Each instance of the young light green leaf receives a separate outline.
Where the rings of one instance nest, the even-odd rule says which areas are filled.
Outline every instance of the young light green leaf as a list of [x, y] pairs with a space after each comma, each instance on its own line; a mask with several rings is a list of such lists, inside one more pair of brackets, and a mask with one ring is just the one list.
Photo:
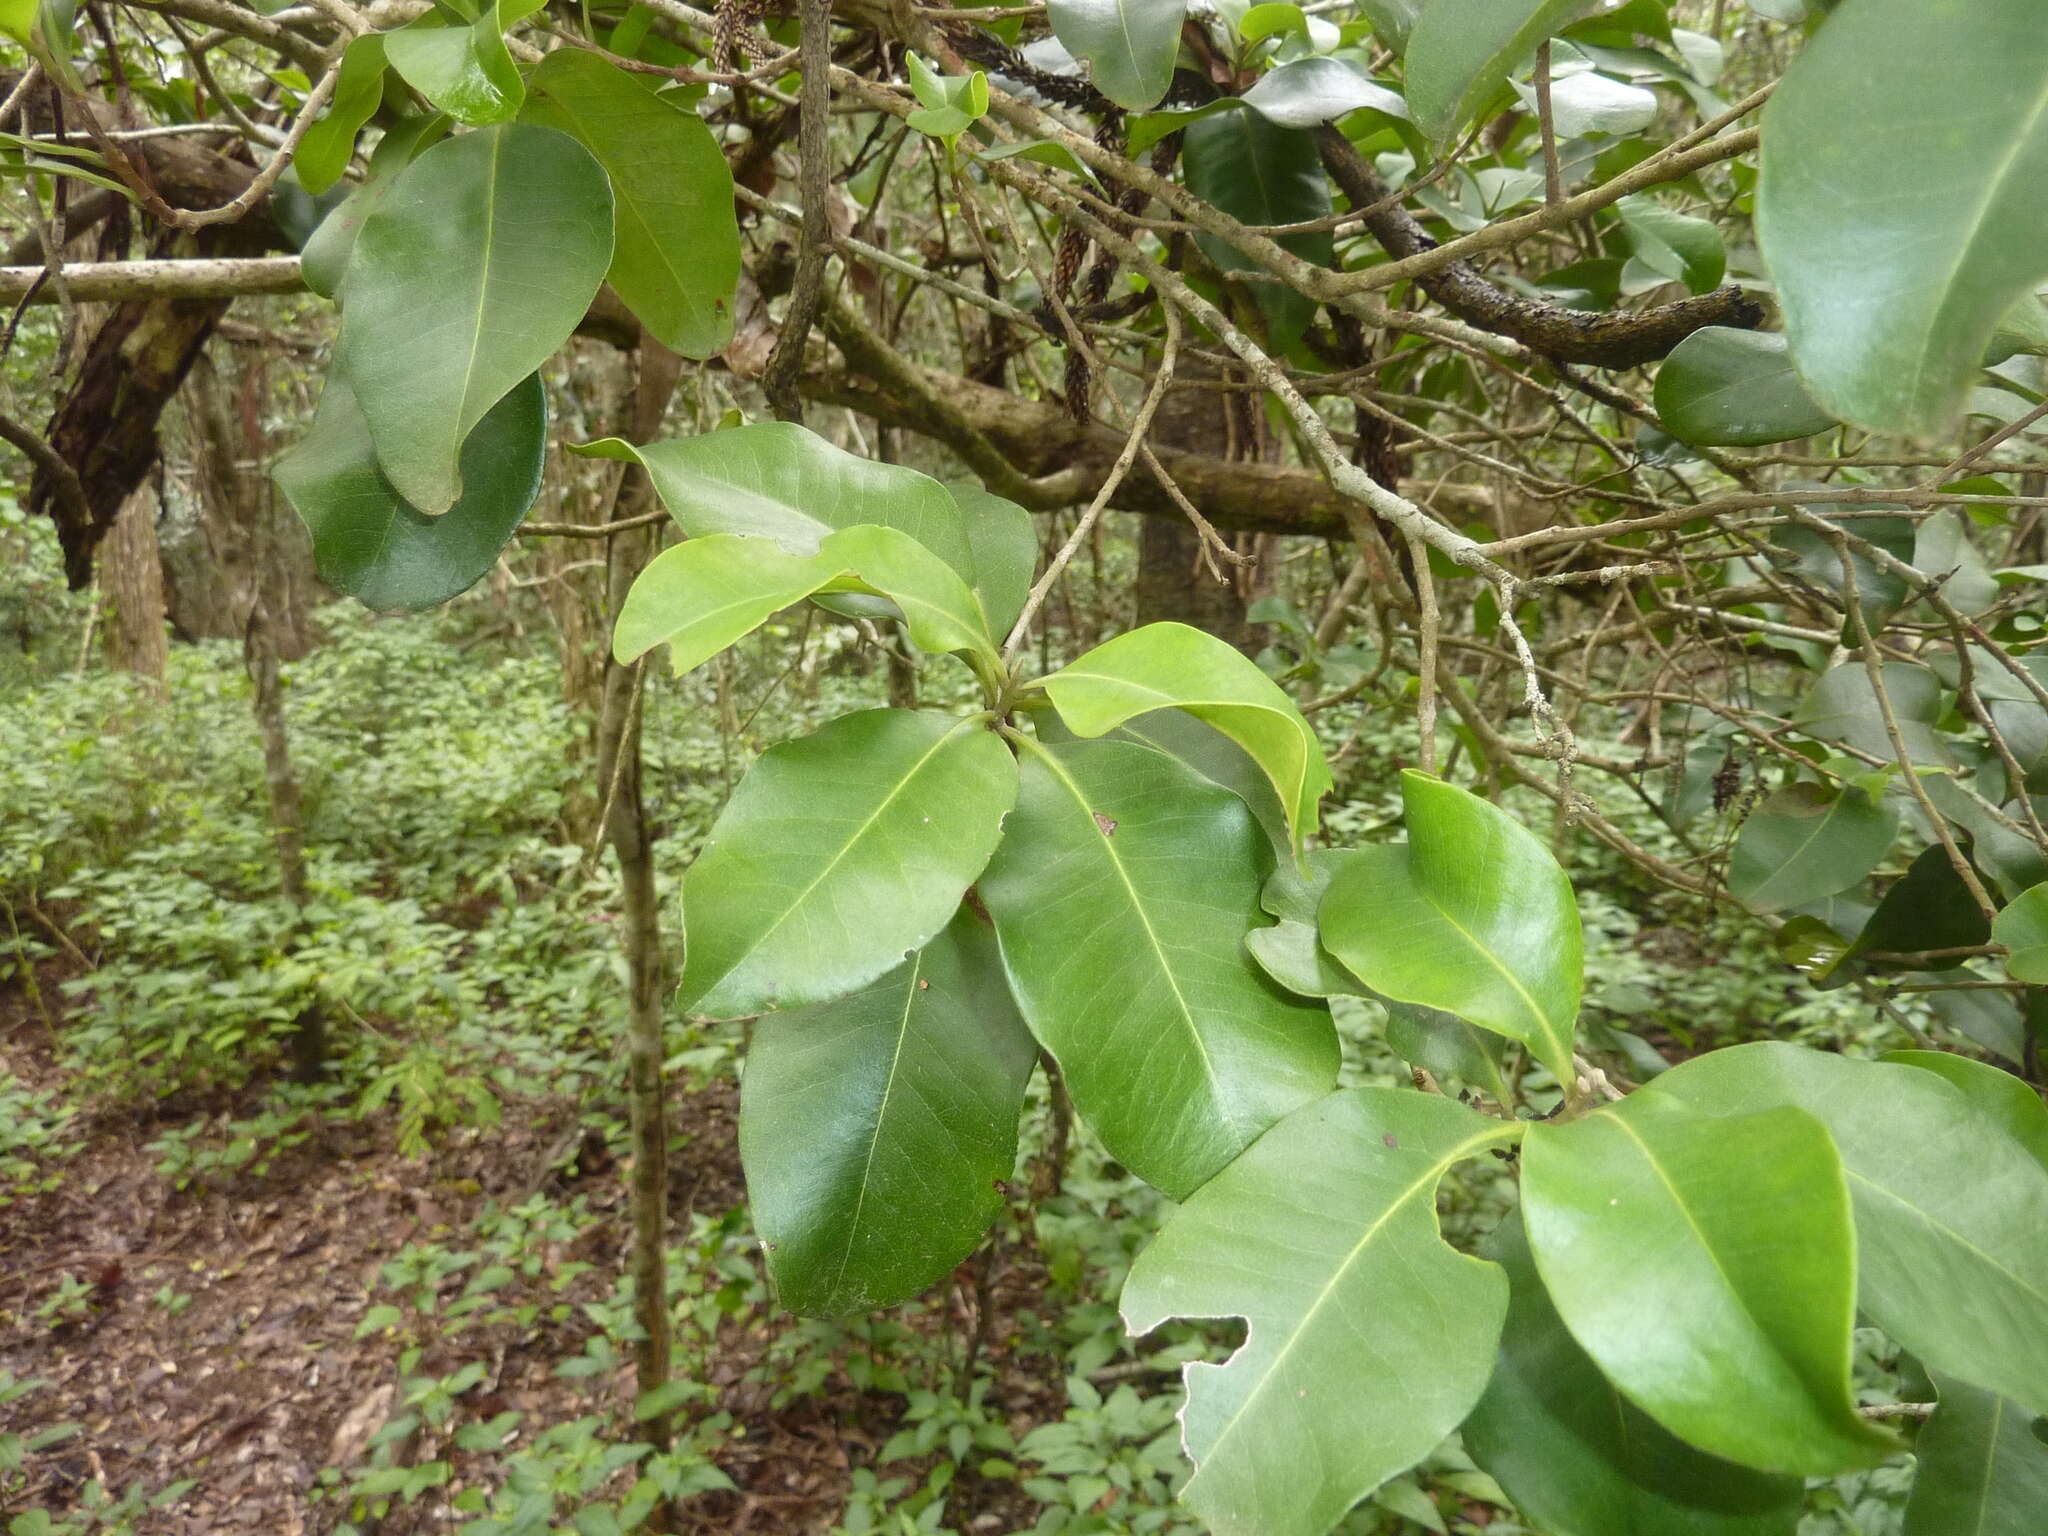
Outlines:
[[932, 653], [971, 652], [985, 656], [992, 668], [997, 662], [997, 648], [978, 598], [959, 573], [914, 538], [896, 528], [867, 523], [840, 530], [824, 539], [819, 554], [842, 566], [853, 580], [835, 584], [827, 590], [855, 590], [886, 598], [900, 611], [912, 643]]
[[1549, 1296], [1572, 1335], [1613, 1384], [1672, 1433], [1711, 1454], [1762, 1470], [1824, 1477], [1878, 1462], [1898, 1444], [1857, 1416], [1850, 1381], [1856, 1278], [1855, 1239], [1843, 1167], [1823, 1123], [1801, 1109], [1784, 1105], [1731, 1119], [1639, 1095], [1572, 1124], [1531, 1126], [1523, 1147], [1523, 1203], [1530, 1245]]
[[577, 446], [571, 452], [642, 463], [672, 518], [693, 538], [724, 532], [774, 540], [791, 554], [812, 554], [832, 531], [865, 523], [900, 529], [932, 551], [971, 583], [975, 576], [975, 560], [960, 506], [942, 484], [913, 470], [855, 456], [798, 425], [777, 422], [743, 426], [636, 447], [614, 438]]
[[2015, 980], [2040, 985], [2048, 985], [2048, 882], [2031, 887], [1998, 912], [1991, 929], [1991, 940], [2007, 947], [2006, 969]]
[[1764, 1473], [1711, 1456], [1677, 1438], [1615, 1390], [1567, 1329], [1542, 1284], [1518, 1213], [1499, 1226], [1480, 1247], [1482, 1256], [1502, 1265], [1509, 1279], [1510, 1301], [1495, 1370], [1484, 1396], [1460, 1430], [1465, 1446], [1537, 1528], [1564, 1536], [1792, 1536], [1799, 1518], [1804, 1484], [1793, 1476]]
[[604, 172], [588, 152], [565, 134], [535, 125], [503, 124], [439, 143], [408, 165], [376, 210], [365, 219], [349, 261], [336, 363], [349, 377], [387, 477], [409, 503], [429, 514], [444, 512], [462, 495], [459, 449], [477, 423], [512, 387], [539, 369], [576, 327], [601, 284], [611, 256], [612, 198]]
[[2034, 1413], [2048, 1413], [2048, 1171], [1957, 1088], [1920, 1068], [1856, 1060], [1768, 1041], [1715, 1051], [1673, 1068], [1635, 1096], [1668, 1097], [1717, 1115], [1739, 1115], [1786, 1103], [1801, 1107], [1824, 1121], [1840, 1152], [1855, 1209], [1860, 1307], [1871, 1321], [1928, 1365], [2014, 1399]]
[[1266, 844], [1243, 801], [1159, 751], [1122, 742], [1023, 743], [1018, 805], [978, 890], [997, 926], [1012, 987], [1036, 1037], [1059, 1062], [1077, 1109], [1117, 1159], [1176, 1199], [1191, 1193], [1287, 1112], [1326, 1093], [1335, 1081], [1339, 1050], [1327, 1010], [1296, 1002], [1265, 982], [1242, 951], [1243, 936], [1256, 922]]
[[1156, 709], [1178, 708], [1223, 732], [1250, 754], [1271, 781], [1288, 813], [1290, 832], [1296, 844], [1317, 825], [1317, 803], [1332, 781], [1314, 731], [1287, 695], [1253, 662], [1220, 638], [1178, 623], [1155, 623], [1116, 637], [1045, 679], [1044, 686], [1065, 723], [1081, 737], [1097, 737]]
[[[1990, 337], [2007, 311], [2048, 277], [2048, 206], [2038, 194], [2048, 174], [2048, 34], [2034, 0], [1862, 0], [1841, 8], [1799, 53], [1766, 108], [1756, 223], [1803, 380], [1823, 408], [1862, 427], [1890, 433], [1938, 433], [1959, 416]], [[1873, 80], [1910, 79], [1910, 90], [1872, 90]]]
[[1834, 427], [1835, 418], [1811, 399], [1794, 370], [1785, 337], [1776, 333], [1711, 326], [1694, 332], [1678, 345], [1659, 367], [1654, 389], [1654, 406], [1667, 431], [1683, 442], [1700, 446], [1770, 444], [1811, 436]]
[[1869, 875], [1888, 853], [1897, 831], [1897, 815], [1885, 801], [1873, 801], [1863, 789], [1849, 785], [1838, 791], [1812, 783], [1797, 783], [1774, 792], [1746, 818], [1738, 834], [1728, 872], [1729, 891], [1753, 911], [1764, 912], [1802, 906], [1849, 889]]
[[539, 492], [546, 449], [546, 393], [537, 374], [515, 388], [488, 412], [461, 447], [465, 494], [447, 513], [429, 518], [405, 502], [380, 470], [370, 435], [345, 374], [331, 373], [306, 436], [276, 464], [275, 479], [311, 534], [317, 568], [324, 583], [376, 610], [425, 609], [467, 590], [491, 569]]
[[2025, 1080], [1996, 1066], [1944, 1050], [1899, 1050], [1885, 1053], [1880, 1059], [1933, 1072], [1955, 1086], [1972, 1104], [2048, 1167], [2048, 1105]]
[[1599, 7], [1599, 0], [1431, 0], [1414, 24], [1406, 46], [1406, 94], [1417, 125], [1440, 144], [1455, 137], [1547, 37]]
[[1516, 1139], [1519, 1126], [1485, 1118], [1441, 1096], [1370, 1087], [1331, 1095], [1287, 1117], [1188, 1201], [1134, 1264], [1119, 1303], [1129, 1331], [1144, 1334], [1174, 1317], [1246, 1319], [1247, 1341], [1225, 1365], [1187, 1365], [1183, 1444], [1196, 1469], [1180, 1497], [1219, 1536], [1319, 1536], [1373, 1489], [1427, 1454], [1463, 1419], [1484, 1388], [1507, 1303], [1507, 1282], [1498, 1267], [1454, 1251], [1440, 1240], [1436, 1214], [1436, 1188], [1450, 1166]]
[[383, 34], [366, 33], [350, 41], [343, 55], [342, 67], [326, 114], [304, 132], [292, 161], [300, 185], [315, 197], [333, 187], [346, 172], [357, 136], [383, 99], [386, 67]]
[[450, 23], [441, 12], [429, 11], [400, 29], [382, 35], [389, 66], [437, 108], [462, 122], [478, 125], [500, 124], [516, 116], [525, 97], [525, 83], [505, 44], [498, 0], [493, 0], [472, 24]]
[[789, 555], [771, 541], [721, 534], [687, 540], [658, 554], [635, 579], [614, 626], [613, 653], [618, 663], [629, 664], [658, 644], [670, 645], [673, 674], [682, 676], [744, 637], [775, 613], [811, 595], [840, 570], [836, 562], [821, 554]]
[[2048, 1442], [2033, 1430], [2030, 1414], [2017, 1404], [1959, 1380], [1934, 1373], [1939, 1404], [1915, 1442], [1916, 1479], [1905, 1509], [1902, 1536], [2034, 1536], [2048, 1507]]
[[596, 157], [610, 179], [616, 201], [616, 243], [607, 277], [619, 297], [662, 343], [689, 358], [707, 358], [723, 349], [732, 338], [734, 299], [741, 261], [732, 179], [724, 154], [703, 120], [685, 106], [654, 93], [644, 76], [634, 75], [581, 48], [561, 48], [548, 53], [532, 77], [525, 119], [568, 132]]
[[1077, 59], [1088, 63], [1094, 84], [1105, 96], [1127, 110], [1143, 110], [1162, 100], [1170, 84], [1185, 13], [1185, 0], [1049, 0], [1048, 19], [1059, 42]]
[[1410, 770], [1401, 776], [1409, 837], [1406, 844], [1367, 849], [1337, 874], [1319, 909], [1324, 946], [1375, 991], [1391, 999], [1448, 1012], [1525, 1043], [1560, 1082], [1572, 1081], [1573, 1032], [1582, 989], [1582, 931], [1570, 883], [1550, 852], [1512, 817], [1465, 791]]
[[968, 1254], [1003, 1207], [1001, 1186], [1015, 1168], [1018, 1117], [1037, 1050], [1008, 993], [995, 940], [983, 921], [966, 909], [904, 965], [844, 999], [762, 1018], [753, 1029], [743, 1080], [739, 1135], [752, 1216], [781, 1302], [810, 1316], [864, 1313], [908, 1299], [943, 1278]]
[[728, 802], [683, 884], [687, 952], [679, 992], [680, 1005], [696, 1014], [727, 1019], [812, 1004], [844, 995], [892, 969], [944, 927], [995, 847], [1002, 821], [1016, 798], [1016, 763], [980, 717], [954, 718], [891, 708], [858, 712], [763, 754]]

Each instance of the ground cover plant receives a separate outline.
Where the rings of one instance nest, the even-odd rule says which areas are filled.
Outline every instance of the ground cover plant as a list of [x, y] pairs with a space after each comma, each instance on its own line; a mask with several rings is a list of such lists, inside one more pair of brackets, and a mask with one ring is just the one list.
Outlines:
[[2048, 668], [2044, 668], [2048, 32], [2021, 0], [1353, 0], [1303, 6], [1076, 0], [1021, 6], [388, 4], [0, 5], [10, 256], [0, 427], [20, 474], [0, 517], [0, 891], [7, 943], [0, 1007], [0, 1504], [10, 1533], [104, 1530], [1529, 1533], [1553, 1536], [2031, 1533], [2048, 1521]]

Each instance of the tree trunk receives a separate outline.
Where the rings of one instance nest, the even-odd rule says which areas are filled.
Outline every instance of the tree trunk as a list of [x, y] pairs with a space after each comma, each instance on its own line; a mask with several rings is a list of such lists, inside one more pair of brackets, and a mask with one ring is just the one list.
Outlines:
[[[1202, 552], [1202, 537], [1186, 517], [1147, 516], [1140, 525], [1135, 623], [1176, 621], [1202, 629], [1242, 648], [1251, 638], [1245, 617], [1246, 597], [1234, 575], [1237, 568], [1217, 560], [1215, 572]], [[1245, 460], [1260, 458], [1256, 417], [1235, 405], [1249, 397], [1209, 389], [1175, 388], [1168, 394], [1156, 415], [1150, 439], [1160, 447], [1214, 456], [1222, 444], [1227, 458]], [[1192, 362], [1183, 364], [1180, 375], [1191, 381], [1218, 376], [1215, 368]]]
[[[289, 752], [278, 651], [265, 606], [260, 599], [249, 608], [244, 635], [245, 666], [252, 683], [252, 709], [261, 741], [282, 896], [294, 910], [294, 933], [287, 942], [295, 941], [307, 900], [301, 799]], [[317, 1004], [303, 1009], [296, 1019], [291, 1045], [295, 1081], [318, 1082], [324, 1074], [327, 1044], [323, 1016]]]
[[110, 666], [145, 679], [158, 699], [165, 698], [168, 656], [164, 587], [155, 522], [159, 501], [153, 486], [146, 482], [126, 499], [106, 540], [100, 564], [100, 581], [112, 609], [106, 631]]

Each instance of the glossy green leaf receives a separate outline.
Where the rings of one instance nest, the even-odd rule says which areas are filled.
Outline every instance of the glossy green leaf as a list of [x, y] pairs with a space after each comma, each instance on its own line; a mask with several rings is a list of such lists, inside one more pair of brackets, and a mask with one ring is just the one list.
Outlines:
[[[1263, 227], [1317, 220], [1332, 212], [1330, 186], [1313, 136], [1302, 129], [1283, 127], [1257, 111], [1238, 110], [1193, 119], [1184, 130], [1183, 159], [1188, 190], [1246, 226]], [[1298, 339], [1313, 316], [1313, 303], [1291, 289], [1260, 282], [1253, 288], [1277, 343], [1285, 347]], [[1327, 229], [1279, 235], [1278, 245], [1304, 260], [1326, 266], [1334, 263], [1334, 237]], [[1201, 234], [1196, 241], [1210, 261], [1225, 274], [1262, 271], [1258, 264], [1215, 235]]]
[[[1899, 880], [1893, 882], [1847, 952], [1847, 960], [1875, 952], [1901, 952], [1981, 946], [1992, 937], [1991, 925], [1970, 895], [1946, 849], [1937, 842], [1922, 850]], [[1924, 962], [1916, 968], [1952, 969], [1963, 964], [1963, 957], [1950, 956]]]
[[1244, 801], [1158, 751], [1122, 742], [1023, 743], [1019, 800], [978, 890], [997, 926], [1014, 992], [1036, 1037], [1059, 1062], [1076, 1107], [1117, 1159], [1176, 1199], [1191, 1193], [1287, 1112], [1326, 1093], [1335, 1081], [1339, 1050], [1328, 1012], [1296, 1001], [1265, 981], [1242, 950], [1244, 936], [1259, 920], [1259, 888], [1270, 855]]
[[320, 577], [327, 585], [377, 610], [429, 608], [464, 592], [490, 570], [539, 492], [546, 447], [546, 393], [537, 374], [513, 389], [483, 418], [462, 447], [465, 493], [452, 509], [429, 518], [404, 501], [379, 468], [369, 432], [345, 375], [331, 374], [306, 435], [275, 467], [276, 480], [308, 529]]
[[1616, 1390], [1565, 1327], [1535, 1269], [1519, 1214], [1502, 1223], [1480, 1248], [1483, 1256], [1503, 1265], [1510, 1283], [1510, 1301], [1497, 1364], [1484, 1396], [1461, 1428], [1462, 1439], [1474, 1459], [1494, 1477], [1536, 1528], [1556, 1536], [1792, 1536], [1799, 1518], [1804, 1484], [1795, 1477], [1765, 1473], [1715, 1458], [1675, 1437]]
[[2048, 1167], [2048, 1107], [2039, 1093], [2022, 1078], [1987, 1063], [1945, 1051], [1925, 1050], [1904, 1050], [1885, 1053], [1881, 1060], [1929, 1070], [1954, 1085], [1974, 1106]]
[[972, 484], [948, 485], [963, 524], [972, 559], [975, 590], [984, 607], [992, 636], [1001, 643], [1022, 611], [1037, 571], [1040, 548], [1030, 514], [1017, 504]]
[[1499, 1267], [1454, 1251], [1440, 1240], [1435, 1205], [1438, 1183], [1453, 1164], [1515, 1140], [1519, 1127], [1483, 1117], [1441, 1096], [1370, 1087], [1334, 1094], [1289, 1116], [1188, 1201], [1136, 1261], [1120, 1303], [1128, 1329], [1142, 1334], [1175, 1317], [1244, 1317], [1247, 1340], [1225, 1365], [1187, 1365], [1183, 1446], [1196, 1467], [1180, 1498], [1219, 1536], [1320, 1536], [1358, 1500], [1426, 1455], [1464, 1418], [1485, 1387], [1507, 1303], [1507, 1283]]
[[1322, 949], [1316, 923], [1320, 901], [1338, 870], [1357, 856], [1357, 851], [1324, 849], [1308, 852], [1302, 866], [1284, 860], [1266, 882], [1260, 901], [1265, 911], [1280, 920], [1272, 926], [1253, 928], [1245, 937], [1245, 947], [1270, 978], [1296, 995], [1320, 998], [1342, 995], [1364, 995], [1366, 988]]
[[304, 133], [292, 160], [300, 185], [316, 197], [335, 185], [347, 170], [357, 136], [383, 99], [386, 65], [383, 34], [367, 33], [352, 40], [344, 52], [341, 71], [326, 113]]
[[732, 178], [724, 155], [706, 124], [688, 107], [655, 94], [644, 77], [620, 69], [588, 50], [564, 47], [547, 54], [531, 80], [526, 119], [567, 132], [591, 152], [607, 172], [616, 202], [616, 243], [607, 277], [619, 297], [662, 343], [687, 357], [704, 359], [723, 349], [732, 339], [734, 297], [741, 263]]
[[405, 119], [385, 131], [371, 157], [368, 177], [320, 222], [301, 250], [301, 272], [310, 290], [331, 300], [338, 296], [349, 259], [362, 224], [387, 201], [400, 175], [420, 149], [444, 133], [450, 122], [444, 115], [434, 114]]
[[2048, 1173], [1959, 1090], [1920, 1068], [1850, 1059], [1769, 1041], [1716, 1051], [1673, 1068], [1635, 1096], [1669, 1097], [1714, 1114], [1734, 1116], [1785, 1103], [1802, 1107], [1825, 1122], [1841, 1154], [1855, 1210], [1860, 1307], [1870, 1320], [1929, 1366], [2013, 1398], [2035, 1413], [2048, 1413]]
[[1711, 1454], [1768, 1471], [1827, 1477], [1883, 1459], [1897, 1444], [1857, 1416], [1850, 1381], [1856, 1278], [1855, 1240], [1843, 1167], [1823, 1123], [1801, 1109], [1784, 1105], [1731, 1119], [1640, 1095], [1572, 1124], [1531, 1126], [1523, 1146], [1523, 1205], [1530, 1244], [1550, 1298], [1573, 1336], [1621, 1392], [1670, 1431]]
[[386, 475], [409, 503], [430, 514], [446, 511], [462, 495], [459, 449], [479, 420], [518, 383], [539, 369], [574, 330], [601, 284], [611, 253], [611, 194], [602, 168], [575, 140], [550, 128], [508, 123], [437, 143], [406, 167], [379, 206], [364, 222], [349, 259], [336, 361], [353, 386]]
[[981, 920], [965, 909], [907, 963], [846, 998], [764, 1018], [753, 1029], [743, 1077], [739, 1137], [751, 1211], [780, 1300], [794, 1311], [818, 1316], [863, 1313], [907, 1299], [942, 1279], [969, 1254], [1003, 1207], [1001, 1187], [1015, 1169], [1018, 1117], [1037, 1049], [1008, 995], [994, 938]]
[[1700, 446], [1770, 444], [1811, 436], [1834, 427], [1836, 419], [1811, 399], [1794, 370], [1785, 337], [1776, 333], [1711, 326], [1694, 332], [1678, 345], [1659, 367], [1654, 388], [1654, 406], [1667, 431], [1684, 442]]
[[1126, 110], [1142, 110], [1162, 100], [1170, 84], [1185, 13], [1185, 0], [1048, 0], [1048, 18], [1054, 34], [1069, 53], [1089, 66], [1091, 80], [1104, 95]]
[[1766, 912], [1805, 905], [1856, 886], [1876, 868], [1889, 850], [1897, 831], [1897, 815], [1885, 800], [1873, 801], [1863, 789], [1849, 785], [1838, 790], [1811, 783], [1796, 783], [1774, 792], [1745, 819], [1736, 840], [1728, 872], [1729, 891], [1753, 911]]
[[[2039, 193], [2048, 176], [2048, 35], [2034, 0], [1859, 0], [1840, 9], [1792, 62], [1763, 116], [1764, 153], [1757, 195], [1757, 228], [1802, 376], [1816, 401], [1840, 418], [1880, 432], [1929, 433], [1945, 429], [1960, 413], [1987, 345], [2003, 316], [2048, 275], [2048, 208]], [[1872, 89], [1891, 78], [1900, 89]]]
[[1905, 1511], [1902, 1536], [2037, 1536], [2048, 1513], [2048, 1444], [2033, 1430], [2030, 1414], [2014, 1403], [1962, 1381], [1935, 1374], [1939, 1405], [1915, 1441], [1916, 1477]]
[[[1896, 761], [1895, 751], [1868, 673], [1862, 661], [1848, 661], [1825, 672], [1796, 707], [1791, 718], [1807, 735], [1849, 746], [1880, 763]], [[1935, 727], [1944, 710], [1940, 681], [1929, 668], [1906, 662], [1886, 662], [1882, 669], [1886, 695], [1912, 763], [1928, 767], [1950, 765], [1952, 760], [1947, 744]]]
[[1429, 0], [1409, 35], [1406, 52], [1406, 94], [1417, 125], [1439, 144], [1455, 137], [1517, 70], [1527, 64], [1543, 40], [1599, 7], [1599, 0]]
[[1360, 109], [1373, 109], [1404, 121], [1408, 115], [1406, 103], [1397, 92], [1375, 82], [1355, 65], [1329, 57], [1308, 57], [1291, 62], [1265, 73], [1238, 99], [1280, 127], [1306, 128], [1334, 121]]
[[1316, 828], [1318, 799], [1331, 787], [1330, 773], [1313, 729], [1285, 693], [1253, 662], [1224, 640], [1181, 623], [1155, 623], [1119, 636], [1044, 679], [1045, 689], [1068, 726], [1081, 737], [1099, 737], [1136, 718], [1161, 709], [1177, 708], [1205, 722], [1238, 743], [1268, 775], [1288, 813], [1291, 834], [1297, 843]]
[[808, 597], [839, 571], [836, 563], [821, 554], [789, 555], [771, 541], [721, 534], [687, 540], [660, 553], [635, 579], [614, 625], [613, 654], [621, 664], [629, 664], [657, 645], [668, 644], [675, 676], [692, 670], [754, 630], [776, 612]]
[[777, 422], [748, 425], [636, 447], [614, 438], [577, 446], [571, 451], [643, 464], [671, 517], [693, 538], [721, 532], [774, 540], [791, 554], [812, 554], [834, 530], [869, 523], [898, 529], [924, 545], [971, 582], [977, 569], [961, 509], [943, 485], [913, 470], [855, 456], [798, 425]]
[[1582, 934], [1571, 884], [1546, 847], [1512, 817], [1472, 794], [1411, 770], [1401, 775], [1408, 836], [1406, 844], [1365, 849], [1335, 877], [1319, 910], [1324, 946], [1377, 993], [1398, 1001], [1446, 1011], [1524, 1043], [1561, 1083], [1572, 1081], [1572, 1040], [1582, 987]]
[[1998, 912], [1991, 929], [1991, 939], [2007, 948], [2006, 969], [2015, 980], [2036, 984], [2048, 984], [2048, 883], [2034, 885]]
[[383, 35], [388, 64], [435, 107], [464, 123], [486, 125], [506, 122], [517, 114], [526, 94], [523, 79], [505, 44], [497, 0], [492, 0], [473, 24], [450, 23], [443, 14], [431, 10], [400, 29]]
[[[1275, 862], [1290, 862], [1288, 815], [1272, 782], [1240, 745], [1203, 721], [1176, 709], [1137, 716], [1118, 729], [1110, 739], [1133, 741], [1173, 758], [1206, 780], [1231, 792], [1244, 801], [1268, 840]], [[1056, 716], [1040, 719], [1040, 739], [1057, 739], [1049, 733], [1059, 723]]]
[[717, 820], [683, 885], [686, 955], [678, 996], [683, 1007], [699, 1015], [728, 1018], [817, 1003], [847, 994], [900, 964], [944, 927], [992, 852], [1016, 793], [1016, 762], [980, 717], [956, 718], [904, 710], [870, 710], [842, 717], [807, 737], [773, 747], [756, 762]]

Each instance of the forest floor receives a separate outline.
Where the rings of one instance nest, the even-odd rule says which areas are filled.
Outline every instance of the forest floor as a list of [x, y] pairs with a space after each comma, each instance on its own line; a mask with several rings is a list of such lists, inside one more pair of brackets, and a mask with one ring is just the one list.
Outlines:
[[[91, 1479], [115, 1489], [193, 1484], [134, 1528], [168, 1535], [243, 1530], [289, 1535], [332, 1528], [343, 1510], [308, 1499], [323, 1468], [351, 1466], [400, 1404], [402, 1348], [419, 1341], [428, 1355], [412, 1372], [482, 1362], [486, 1372], [462, 1405], [471, 1417], [518, 1411], [531, 1426], [572, 1421], [608, 1389], [615, 1403], [631, 1401], [630, 1373], [620, 1366], [602, 1384], [559, 1376], [564, 1330], [493, 1324], [434, 1339], [362, 1324], [379, 1297], [382, 1267], [409, 1248], [463, 1240], [487, 1204], [512, 1205], [536, 1193], [583, 1196], [593, 1219], [545, 1259], [590, 1265], [564, 1294], [590, 1302], [609, 1291], [627, 1231], [618, 1167], [557, 1165], [573, 1103], [443, 1138], [422, 1158], [402, 1155], [389, 1116], [319, 1122], [306, 1139], [232, 1178], [176, 1187], [150, 1145], [167, 1127], [206, 1117], [224, 1124], [247, 1116], [263, 1092], [254, 1086], [209, 1103], [184, 1095], [141, 1106], [125, 1101], [87, 1109], [69, 1128], [78, 1145], [56, 1187], [21, 1198], [0, 1216], [0, 1372], [47, 1385], [0, 1408], [0, 1431], [27, 1436], [61, 1423], [78, 1429], [33, 1462], [36, 1480], [0, 1502], [0, 1522], [22, 1508], [68, 1509]], [[713, 1459], [735, 1487], [688, 1500], [679, 1529], [692, 1532], [827, 1532], [844, 1515], [849, 1479], [900, 1426], [904, 1396], [836, 1381], [792, 1395], [757, 1368], [793, 1317], [763, 1308], [742, 1328], [724, 1329], [700, 1385], [730, 1424]], [[694, 1213], [726, 1213], [742, 1205], [734, 1085], [718, 1080], [672, 1100], [671, 1219], [683, 1233]], [[12, 978], [0, 983], [0, 1080], [60, 1092], [66, 1085], [45, 1021]], [[1062, 1410], [1059, 1376], [997, 1349], [984, 1356], [1016, 1434]], [[1010, 1482], [958, 1488], [948, 1511], [960, 1530], [1007, 1530], [1029, 1525], [1031, 1505]], [[1030, 1304], [1043, 1270], [1019, 1253], [997, 1289], [997, 1308]], [[383, 1520], [380, 1532], [450, 1528], [417, 1506]], [[972, 1320], [966, 1276], [951, 1311]], [[62, 973], [46, 965], [41, 992], [51, 998]], [[988, 1336], [1003, 1338], [1000, 1310]]]

